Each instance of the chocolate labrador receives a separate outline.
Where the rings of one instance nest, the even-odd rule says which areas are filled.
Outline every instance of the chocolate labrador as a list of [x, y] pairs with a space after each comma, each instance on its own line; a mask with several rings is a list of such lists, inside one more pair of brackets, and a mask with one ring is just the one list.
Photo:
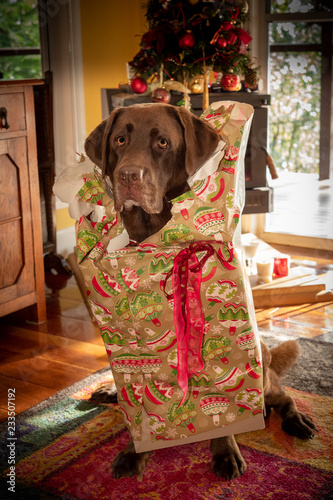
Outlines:
[[[162, 104], [146, 104], [117, 109], [90, 134], [85, 143], [85, 149], [88, 157], [100, 167], [105, 178], [108, 194], [114, 199], [115, 209], [121, 213], [123, 223], [129, 234], [130, 239], [139, 243], [162, 228], [171, 217], [170, 201], [190, 189], [186, 180], [210, 157], [217, 147], [219, 136], [211, 126], [184, 109]], [[287, 341], [271, 351], [262, 342], [265, 405], [267, 412], [271, 407], [282, 416], [282, 429], [291, 435], [304, 439], [313, 438], [317, 429], [311, 419], [298, 411], [292, 398], [285, 393], [280, 382], [280, 376], [292, 366], [298, 357], [298, 346], [294, 341]], [[211, 445], [212, 458], [211, 469], [216, 475], [230, 480], [243, 474], [246, 469], [246, 465], [233, 435], [212, 440]], [[113, 476], [117, 478], [143, 473], [150, 452], [137, 454], [131, 440], [128, 445], [116, 458], [113, 464]], [[115, 401], [116, 391], [114, 387], [103, 387], [95, 392], [92, 399], [103, 401]]]
[[121, 212], [122, 220], [131, 240], [140, 242], [161, 229], [171, 219], [170, 200], [189, 190], [187, 180], [214, 152], [219, 141], [219, 135], [211, 126], [184, 109], [162, 104], [146, 104], [117, 109], [90, 134], [85, 143], [86, 155], [101, 168], [106, 181], [107, 192], [113, 198], [116, 211]]

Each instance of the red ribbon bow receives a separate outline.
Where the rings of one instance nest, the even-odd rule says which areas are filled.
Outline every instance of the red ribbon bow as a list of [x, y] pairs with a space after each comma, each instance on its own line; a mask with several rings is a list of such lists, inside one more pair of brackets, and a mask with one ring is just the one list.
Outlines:
[[[178, 363], [177, 369], [179, 386], [183, 389], [183, 396], [180, 406], [185, 400], [188, 388], [188, 381], [191, 376], [203, 370], [203, 361], [201, 355], [201, 348], [205, 322], [203, 314], [200, 296], [200, 292], [202, 269], [208, 259], [215, 253], [216, 253], [219, 260], [224, 260], [215, 250], [213, 246], [207, 242], [192, 242], [189, 247], [181, 250], [175, 258], [173, 263], [173, 267], [167, 275], [161, 287], [168, 299], [174, 299], [174, 320], [177, 339]], [[172, 287], [173, 293], [168, 294], [165, 289], [168, 280], [172, 275]], [[196, 254], [200, 252], [206, 252], [204, 256], [199, 261]], [[228, 262], [233, 259], [233, 252], [230, 250]]]

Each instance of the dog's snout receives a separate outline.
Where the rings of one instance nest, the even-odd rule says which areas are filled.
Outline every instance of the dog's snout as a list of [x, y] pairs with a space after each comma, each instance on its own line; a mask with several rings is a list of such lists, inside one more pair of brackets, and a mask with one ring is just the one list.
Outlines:
[[127, 187], [131, 188], [134, 184], [142, 180], [143, 173], [141, 168], [140, 167], [136, 167], [132, 166], [134, 167], [124, 167], [119, 170], [118, 174], [118, 178], [121, 183]]

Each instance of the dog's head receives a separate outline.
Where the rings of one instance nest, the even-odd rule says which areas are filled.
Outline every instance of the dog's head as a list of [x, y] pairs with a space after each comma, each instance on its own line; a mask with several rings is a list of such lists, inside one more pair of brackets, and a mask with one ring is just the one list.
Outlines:
[[110, 187], [116, 211], [126, 212], [139, 205], [147, 214], [158, 214], [162, 212], [164, 198], [170, 199], [182, 193], [187, 185], [187, 178], [191, 175], [210, 157], [217, 147], [219, 136], [212, 126], [182, 108], [161, 104], [145, 104], [116, 109], [90, 134], [85, 143], [85, 150], [88, 157], [102, 169], [102, 173]]

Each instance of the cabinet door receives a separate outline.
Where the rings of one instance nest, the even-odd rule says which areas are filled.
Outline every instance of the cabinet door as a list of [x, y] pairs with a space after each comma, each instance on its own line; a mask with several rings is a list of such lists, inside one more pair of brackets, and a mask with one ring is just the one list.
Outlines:
[[34, 292], [35, 288], [32, 230], [30, 199], [27, 146], [27, 140], [25, 136], [0, 140], [0, 264], [0, 304], [11, 301]]

